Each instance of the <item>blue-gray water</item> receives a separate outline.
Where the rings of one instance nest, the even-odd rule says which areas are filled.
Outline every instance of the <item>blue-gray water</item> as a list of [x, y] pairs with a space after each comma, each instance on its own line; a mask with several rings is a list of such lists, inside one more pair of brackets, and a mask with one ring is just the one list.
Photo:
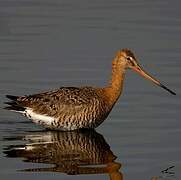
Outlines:
[[[104, 86], [110, 78], [111, 70], [111, 61], [118, 49], [129, 48], [133, 50], [144, 68], [159, 79], [170, 88], [176, 91], [177, 95], [173, 96], [129, 70], [126, 75], [123, 94], [107, 119], [96, 131], [103, 136], [112, 153], [118, 158], [114, 161], [122, 165], [119, 171], [123, 176], [124, 180], [134, 180], [167, 179], [181, 179], [181, 145], [180, 141], [181, 133], [180, 107], [181, 103], [180, 93], [181, 89], [180, 81], [181, 71], [181, 50], [180, 46], [181, 38], [180, 34], [181, 30], [181, 4], [179, 0], [172, 1], [168, 0], [147, 1], [141, 0], [114, 0], [110, 1], [96, 0], [89, 1], [85, 0], [68, 1], [64, 0], [30, 0], [26, 1], [18, 0], [0, 0], [0, 106], [4, 107], [5, 94], [13, 94], [18, 95], [31, 94], [64, 86], [80, 86], [85, 85]], [[0, 179], [6, 180], [17, 179], [65, 179], [110, 179], [109, 173], [92, 175], [68, 175], [64, 173], [56, 172], [23, 172], [18, 170], [39, 167], [48, 167], [44, 164], [24, 162], [22, 157], [8, 158], [4, 151], [11, 145], [23, 145], [32, 143], [31, 137], [36, 137], [36, 131], [43, 130], [18, 114], [0, 109]], [[46, 143], [52, 136], [41, 131], [39, 139], [43, 138]], [[174, 166], [168, 172], [160, 172]]]

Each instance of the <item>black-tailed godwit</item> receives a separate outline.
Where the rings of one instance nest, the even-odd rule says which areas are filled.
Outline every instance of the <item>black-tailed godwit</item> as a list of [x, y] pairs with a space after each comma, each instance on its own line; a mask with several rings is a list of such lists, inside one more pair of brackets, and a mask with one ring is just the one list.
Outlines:
[[162, 84], [157, 80], [144, 71], [138, 63], [133, 53], [128, 49], [123, 49], [118, 51], [115, 57], [112, 62], [112, 77], [110, 83], [105, 87], [100, 88], [98, 87], [62, 87], [56, 90], [41, 93], [32, 95], [24, 96], [18, 96], [6, 95], [12, 102], [6, 102], [9, 106], [4, 108], [9, 110], [14, 111], [21, 113], [30, 119], [35, 123], [43, 126], [48, 129], [61, 130], [66, 131], [79, 129], [84, 128], [95, 128], [101, 124], [106, 118], [112, 109], [114, 105], [120, 96], [122, 92], [124, 79], [126, 70], [129, 68], [137, 72], [137, 73], [150, 80], [157, 85], [163, 88], [172, 94], [176, 95], [175, 93]]

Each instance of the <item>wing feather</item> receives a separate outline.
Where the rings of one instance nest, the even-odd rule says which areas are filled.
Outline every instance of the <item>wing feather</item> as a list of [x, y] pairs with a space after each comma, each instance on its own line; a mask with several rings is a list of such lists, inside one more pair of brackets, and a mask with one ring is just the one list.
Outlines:
[[58, 116], [62, 113], [67, 114], [70, 112], [77, 111], [75, 112], [83, 111], [87, 106], [91, 107], [92, 104], [93, 106], [93, 99], [99, 99], [98, 95], [96, 93], [95, 89], [91, 87], [84, 87], [80, 88], [72, 87], [63, 87], [59, 89], [58, 90], [45, 92], [43, 93], [26, 96], [22, 96], [17, 98], [16, 102], [20, 105], [24, 107], [32, 108], [33, 110], [34, 111], [41, 114], [45, 114], [51, 116]]

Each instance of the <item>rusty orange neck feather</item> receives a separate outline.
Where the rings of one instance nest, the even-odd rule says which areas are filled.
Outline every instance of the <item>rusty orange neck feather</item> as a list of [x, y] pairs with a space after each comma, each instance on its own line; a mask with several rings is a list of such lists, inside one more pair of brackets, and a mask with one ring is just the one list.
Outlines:
[[112, 75], [111, 80], [109, 84], [105, 89], [105, 94], [109, 100], [109, 103], [112, 107], [115, 104], [121, 94], [123, 87], [123, 83], [125, 75], [126, 67], [126, 65], [122, 63], [121, 63], [115, 58], [112, 62]]

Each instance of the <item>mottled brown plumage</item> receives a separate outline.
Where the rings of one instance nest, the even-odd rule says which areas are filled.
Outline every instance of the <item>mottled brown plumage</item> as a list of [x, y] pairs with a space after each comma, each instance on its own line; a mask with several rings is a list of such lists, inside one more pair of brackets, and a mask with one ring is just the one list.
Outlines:
[[131, 51], [127, 49], [119, 50], [112, 62], [112, 77], [110, 82], [107, 86], [103, 88], [93, 87], [63, 87], [59, 89], [52, 91], [42, 93], [28, 96], [19, 96], [21, 97], [7, 95], [7, 97], [13, 101], [11, 102], [7, 102], [10, 106], [6, 107], [6, 109], [17, 111], [22, 113], [36, 123], [42, 125], [46, 128], [50, 129], [65, 130], [72, 130], [84, 128], [95, 128], [103, 122], [110, 112], [121, 94], [123, 87], [123, 83], [125, 75], [126, 69], [130, 68], [134, 70], [146, 78], [152, 81], [156, 84], [167, 90], [171, 93], [175, 95], [175, 93], [163, 85], [144, 71], [142, 69], [139, 65], [134, 55]]
[[[54, 117], [55, 119], [50, 126], [46, 124], [42, 123], [46, 128], [52, 129], [57, 129], [66, 130], [66, 127], [70, 130], [82, 128], [94, 128], [99, 125], [102, 121], [100, 120], [104, 120], [108, 114], [110, 110], [107, 105], [103, 98], [98, 89], [91, 87], [82, 87], [78, 88], [74, 87], [63, 87], [59, 89], [54, 91], [53, 91], [27, 96], [17, 97], [16, 103], [21, 106], [31, 108], [35, 113], [44, 115]], [[99, 122], [96, 121], [99, 119]]]

